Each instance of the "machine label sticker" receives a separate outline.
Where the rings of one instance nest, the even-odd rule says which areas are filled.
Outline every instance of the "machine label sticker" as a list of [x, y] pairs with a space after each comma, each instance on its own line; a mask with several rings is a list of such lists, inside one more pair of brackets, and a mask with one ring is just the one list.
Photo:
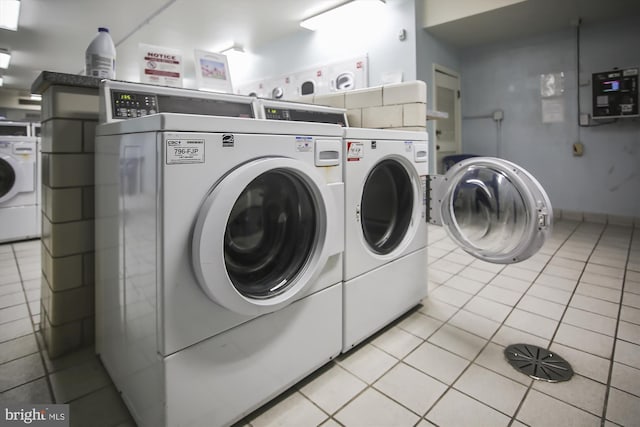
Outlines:
[[313, 138], [310, 136], [296, 136], [295, 141], [296, 147], [296, 151], [299, 152], [309, 152], [313, 150]]
[[404, 142], [405, 146], [405, 152], [410, 152], [412, 151], [412, 147], [413, 143], [412, 141], [406, 141]]
[[348, 141], [347, 144], [347, 161], [358, 161], [363, 158], [364, 150], [363, 146], [364, 144], [360, 142]]
[[205, 149], [204, 139], [166, 139], [166, 160], [167, 164], [179, 164], [204, 163]]

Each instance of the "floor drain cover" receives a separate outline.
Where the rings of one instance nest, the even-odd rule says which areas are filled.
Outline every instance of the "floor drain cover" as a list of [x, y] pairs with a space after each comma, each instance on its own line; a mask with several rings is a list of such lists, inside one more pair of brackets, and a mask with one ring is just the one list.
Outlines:
[[503, 351], [509, 363], [517, 370], [537, 380], [541, 380], [549, 382], [559, 382], [569, 380], [573, 375], [573, 371], [570, 364], [561, 357], [543, 348], [534, 345], [524, 344], [515, 344], [508, 347]]

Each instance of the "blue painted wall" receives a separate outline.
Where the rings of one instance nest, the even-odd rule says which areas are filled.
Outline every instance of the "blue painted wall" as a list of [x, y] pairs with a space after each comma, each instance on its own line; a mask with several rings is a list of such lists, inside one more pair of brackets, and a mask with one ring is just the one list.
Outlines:
[[[610, 125], [595, 127], [578, 127], [577, 109], [576, 32], [575, 28], [543, 36], [501, 43], [462, 51], [461, 58], [463, 117], [489, 114], [498, 108], [505, 111], [501, 130], [503, 157], [522, 165], [535, 175], [547, 190], [554, 207], [576, 211], [640, 217], [640, 120], [627, 118]], [[640, 29], [636, 18], [595, 25], [582, 25], [581, 30], [580, 79], [581, 111], [591, 113], [591, 73], [640, 65]], [[495, 156], [498, 130], [495, 122], [489, 119], [463, 119], [462, 142], [464, 152]], [[561, 98], [565, 107], [565, 121], [558, 123], [543, 123], [540, 90], [540, 74], [563, 72], [565, 76], [565, 91]], [[584, 144], [584, 157], [574, 157], [572, 151], [572, 144], [579, 141]]]

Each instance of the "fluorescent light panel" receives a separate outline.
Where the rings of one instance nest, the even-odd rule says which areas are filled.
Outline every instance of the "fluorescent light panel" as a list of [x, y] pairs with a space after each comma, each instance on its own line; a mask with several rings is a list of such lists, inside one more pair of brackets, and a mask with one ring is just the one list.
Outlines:
[[0, 0], [0, 28], [15, 31], [17, 31], [18, 27], [19, 16], [20, 10], [20, 0]]
[[11, 57], [11, 55], [7, 50], [1, 49], [0, 50], [0, 68], [5, 69], [7, 69], [9, 65]]
[[374, 10], [379, 8], [385, 4], [385, 0], [353, 0], [349, 2], [304, 20], [300, 22], [300, 26], [315, 31], [321, 28], [333, 27], [343, 25], [348, 25], [350, 20], [359, 19], [367, 19], [367, 15]]

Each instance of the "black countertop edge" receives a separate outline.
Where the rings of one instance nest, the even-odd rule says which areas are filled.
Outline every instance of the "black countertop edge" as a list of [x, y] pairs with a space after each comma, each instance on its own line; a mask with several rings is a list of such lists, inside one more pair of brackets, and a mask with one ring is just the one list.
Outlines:
[[100, 84], [101, 78], [87, 76], [83, 75], [71, 74], [47, 71], [43, 71], [34, 82], [31, 87], [31, 93], [38, 94], [43, 94], [50, 86], [57, 85], [77, 87], [92, 88], [98, 89]]

